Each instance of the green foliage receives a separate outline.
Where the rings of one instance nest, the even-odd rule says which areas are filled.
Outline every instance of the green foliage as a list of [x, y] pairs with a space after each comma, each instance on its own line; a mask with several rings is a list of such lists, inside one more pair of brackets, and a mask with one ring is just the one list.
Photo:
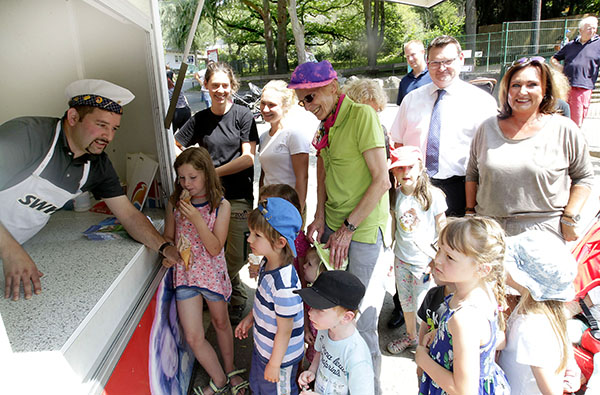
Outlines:
[[[166, 48], [183, 52], [189, 33], [195, 13], [197, 5], [197, 0], [173, 0], [159, 2], [159, 9], [163, 40]], [[191, 50], [203, 50], [213, 42], [212, 29], [206, 18], [201, 18], [192, 45]]]
[[[202, 50], [220, 40], [226, 44], [219, 52], [221, 59], [240, 66], [239, 71], [255, 73], [266, 66], [265, 33], [262, 18], [257, 9], [262, 9], [262, 0], [206, 0], [201, 20], [192, 48]], [[327, 59], [338, 65], [356, 66], [367, 64], [367, 44], [362, 0], [297, 0], [297, 10], [300, 21], [304, 26], [306, 47], [315, 54], [318, 60]], [[464, 17], [461, 4], [465, 0], [450, 0], [442, 3], [430, 10], [394, 3], [384, 3], [385, 21], [384, 41], [378, 52], [379, 61], [403, 62], [403, 43], [411, 39], [427, 40], [440, 34], [463, 35]], [[166, 0], [159, 2], [163, 36], [167, 48], [183, 50], [198, 0]], [[291, 24], [287, 25], [288, 58], [291, 64], [297, 63]], [[276, 36], [277, 0], [270, 0], [272, 24]]]

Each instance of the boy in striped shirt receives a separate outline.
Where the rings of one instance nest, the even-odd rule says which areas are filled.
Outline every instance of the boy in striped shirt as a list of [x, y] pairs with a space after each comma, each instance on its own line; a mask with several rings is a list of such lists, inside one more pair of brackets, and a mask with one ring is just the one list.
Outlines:
[[296, 253], [294, 241], [302, 225], [302, 219], [297, 209], [286, 200], [274, 197], [260, 202], [248, 219], [250, 234], [248, 241], [253, 254], [264, 256], [261, 265], [253, 309], [237, 326], [235, 332], [237, 338], [246, 338], [250, 327], [253, 327], [253, 340], [254, 344], [249, 381], [252, 394], [298, 394], [299, 390], [295, 379], [298, 367], [303, 357], [304, 345], [304, 319], [302, 299], [292, 291], [302, 288], [299, 277], [292, 263]]

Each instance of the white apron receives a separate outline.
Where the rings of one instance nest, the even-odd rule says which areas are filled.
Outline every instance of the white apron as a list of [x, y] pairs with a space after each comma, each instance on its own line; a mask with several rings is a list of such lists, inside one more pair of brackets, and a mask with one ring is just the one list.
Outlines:
[[73, 194], [53, 184], [40, 176], [52, 157], [61, 130], [61, 120], [57, 125], [53, 141], [49, 150], [45, 157], [33, 174], [21, 182], [8, 189], [0, 191], [0, 201], [2, 205], [0, 212], [0, 221], [4, 226], [20, 244], [24, 243], [45, 226], [51, 215], [62, 207], [68, 201], [82, 193], [81, 188], [87, 180], [90, 166], [90, 161], [85, 163], [82, 176], [77, 192]]

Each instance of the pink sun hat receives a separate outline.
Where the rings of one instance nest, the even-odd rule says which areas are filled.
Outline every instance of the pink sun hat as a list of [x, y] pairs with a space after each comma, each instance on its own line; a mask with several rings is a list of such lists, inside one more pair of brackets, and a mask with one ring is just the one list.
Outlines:
[[290, 83], [287, 87], [290, 89], [310, 89], [325, 86], [339, 77], [329, 61], [324, 60], [318, 63], [310, 62], [304, 63], [296, 67], [291, 76]]
[[418, 161], [422, 161], [422, 153], [419, 147], [413, 146], [402, 146], [393, 150], [390, 154], [390, 160], [391, 162], [389, 166], [390, 170], [397, 167], [408, 166], [415, 165]]

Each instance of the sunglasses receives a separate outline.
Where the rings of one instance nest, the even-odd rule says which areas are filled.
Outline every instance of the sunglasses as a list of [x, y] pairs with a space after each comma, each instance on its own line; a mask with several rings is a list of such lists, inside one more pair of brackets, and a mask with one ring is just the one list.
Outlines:
[[303, 99], [299, 100], [298, 105], [301, 105], [299, 106], [304, 107], [306, 103], [311, 103], [314, 99], [315, 95], [314, 91], [313, 93], [306, 95]]
[[540, 56], [534, 56], [532, 57], [525, 57], [518, 59], [513, 62], [512, 61], [511, 67], [519, 65], [525, 65], [534, 62], [541, 64], [545, 64], [545, 58]]

